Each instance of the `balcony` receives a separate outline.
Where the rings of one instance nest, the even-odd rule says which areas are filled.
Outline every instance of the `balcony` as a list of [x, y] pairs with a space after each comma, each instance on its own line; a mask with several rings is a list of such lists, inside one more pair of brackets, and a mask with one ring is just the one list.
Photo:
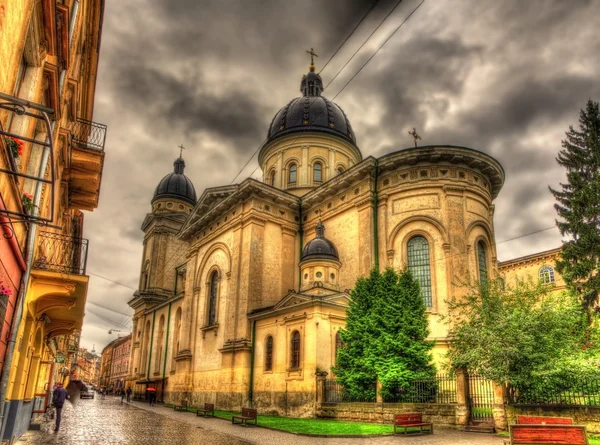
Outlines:
[[71, 128], [71, 160], [69, 180], [69, 189], [70, 207], [82, 210], [94, 210], [98, 205], [99, 194], [104, 160], [104, 149], [107, 129], [106, 125], [78, 118]]
[[34, 257], [33, 268], [43, 270], [54, 271], [72, 275], [85, 275], [87, 256], [88, 240], [86, 239], [71, 237], [55, 233], [41, 231], [38, 237], [38, 248]]

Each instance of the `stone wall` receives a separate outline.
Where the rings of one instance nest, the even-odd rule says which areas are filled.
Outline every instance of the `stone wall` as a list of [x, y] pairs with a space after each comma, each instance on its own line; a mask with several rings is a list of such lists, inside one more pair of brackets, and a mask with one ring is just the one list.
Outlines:
[[418, 412], [422, 414], [424, 422], [431, 422], [437, 427], [458, 428], [457, 421], [457, 404], [402, 403], [394, 404], [388, 403], [384, 404], [368, 403], [324, 403], [317, 406], [316, 417], [320, 418], [377, 423], [392, 423], [394, 414], [413, 412]]
[[585, 425], [588, 432], [595, 433], [600, 433], [600, 407], [570, 406], [546, 405], [506, 405], [506, 415], [509, 424], [515, 424], [517, 415], [555, 416], [560, 417], [573, 417], [575, 425]]

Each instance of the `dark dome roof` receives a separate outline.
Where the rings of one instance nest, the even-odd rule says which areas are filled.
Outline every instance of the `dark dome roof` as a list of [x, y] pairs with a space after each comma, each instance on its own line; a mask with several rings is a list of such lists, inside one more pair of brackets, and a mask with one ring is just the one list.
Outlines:
[[339, 106], [320, 95], [324, 88], [320, 75], [314, 72], [314, 66], [311, 65], [309, 73], [302, 78], [300, 90], [304, 95], [294, 99], [279, 111], [275, 116], [270, 126], [268, 134], [268, 141], [284, 135], [301, 131], [316, 131], [329, 133], [343, 138], [356, 145], [356, 138], [349, 121], [344, 112]]
[[158, 199], [167, 198], [179, 199], [187, 202], [192, 205], [195, 205], [196, 201], [196, 193], [193, 185], [190, 179], [183, 174], [185, 166], [184, 160], [180, 157], [174, 161], [174, 172], [167, 175], [161, 180], [156, 188], [152, 202]]
[[339, 256], [336, 248], [333, 243], [324, 237], [325, 228], [320, 220], [316, 227], [316, 232], [317, 236], [306, 244], [302, 252], [301, 261], [304, 261], [312, 259], [326, 259], [339, 261]]

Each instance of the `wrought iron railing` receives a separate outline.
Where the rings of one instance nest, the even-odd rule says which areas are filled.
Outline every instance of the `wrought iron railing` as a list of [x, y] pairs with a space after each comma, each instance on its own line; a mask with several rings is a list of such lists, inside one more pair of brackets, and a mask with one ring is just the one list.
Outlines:
[[384, 403], [434, 403], [445, 404], [456, 403], [456, 377], [439, 374], [434, 377], [422, 379], [416, 379], [409, 382], [408, 386], [399, 388], [392, 393], [383, 397]]
[[535, 388], [520, 389], [512, 386], [508, 386], [507, 391], [507, 400], [509, 404], [540, 405], [584, 406], [600, 406], [600, 378], [579, 379], [578, 381], [566, 381], [562, 388], [546, 386], [539, 386]]
[[102, 152], [104, 150], [107, 126], [106, 125], [83, 119], [79, 118], [78, 117], [72, 128], [73, 140], [76, 144], [83, 148]]
[[367, 388], [367, 391], [364, 391], [365, 394], [369, 393], [373, 396], [354, 396], [348, 392], [344, 386], [335, 379], [326, 379], [323, 381], [324, 387], [324, 401], [328, 403], [360, 402], [376, 402], [375, 389], [375, 385], [373, 382], [372, 387]]
[[50, 232], [40, 231], [38, 238], [39, 242], [33, 264], [33, 268], [43, 270], [48, 270], [61, 272], [70, 274], [85, 275], [87, 258], [88, 240], [86, 239], [72, 237]]

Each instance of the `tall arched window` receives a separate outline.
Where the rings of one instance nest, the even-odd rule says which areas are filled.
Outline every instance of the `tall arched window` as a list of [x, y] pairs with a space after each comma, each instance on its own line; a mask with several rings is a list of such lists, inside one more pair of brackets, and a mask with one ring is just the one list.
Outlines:
[[266, 341], [265, 352], [265, 363], [264, 370], [267, 371], [272, 371], [273, 359], [273, 338], [272, 336], [268, 336]]
[[539, 269], [539, 279], [542, 283], [546, 284], [548, 283], [552, 283], [555, 281], [555, 277], [554, 270], [551, 266], [547, 265], [546, 265]]
[[155, 372], [160, 372], [160, 369], [163, 357], [164, 351], [165, 324], [165, 318], [164, 314], [159, 318], [159, 323], [157, 343], [155, 351], [156, 351], [155, 362], [154, 368]]
[[296, 164], [291, 164], [289, 167], [288, 180], [288, 184], [291, 185], [295, 185], [297, 181], [297, 168]]
[[486, 249], [482, 240], [477, 243], [477, 255], [479, 274], [479, 279], [481, 284], [486, 284], [488, 276], [487, 268], [486, 253]]
[[291, 338], [291, 347], [290, 364], [290, 368], [295, 369], [300, 368], [300, 335], [298, 331], [294, 331]]
[[171, 370], [175, 370], [175, 357], [179, 351], [180, 334], [181, 328], [182, 310], [180, 306], [176, 311], [175, 320], [175, 330], [174, 330], [172, 351], [171, 360]]
[[214, 271], [211, 276], [210, 283], [209, 296], [208, 319], [208, 325], [210, 326], [215, 324], [216, 322], [217, 294], [218, 292], [218, 275], [217, 271]]
[[335, 337], [335, 362], [337, 365], [337, 361], [338, 353], [342, 346], [343, 345], [341, 337], [340, 331], [338, 330]]
[[344, 168], [340, 166], [341, 167], [336, 168], [338, 169], [336, 170], [338, 175], [343, 173], [344, 172]]
[[408, 268], [416, 279], [419, 281], [422, 296], [427, 307], [432, 307], [432, 290], [430, 265], [429, 244], [425, 237], [421, 236], [415, 236], [409, 240], [407, 248], [408, 254]]
[[270, 172], [269, 179], [269, 185], [274, 186], [275, 184], [275, 170], [273, 170]]
[[316, 182], [322, 182], [322, 164], [318, 162], [314, 164], [313, 169], [313, 181]]
[[150, 338], [151, 324], [149, 320], [146, 323], [143, 342], [144, 340], [143, 347], [142, 362], [139, 366], [143, 374], [147, 368], [148, 353], [150, 346]]

